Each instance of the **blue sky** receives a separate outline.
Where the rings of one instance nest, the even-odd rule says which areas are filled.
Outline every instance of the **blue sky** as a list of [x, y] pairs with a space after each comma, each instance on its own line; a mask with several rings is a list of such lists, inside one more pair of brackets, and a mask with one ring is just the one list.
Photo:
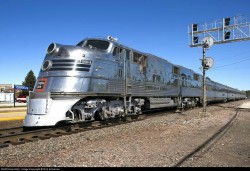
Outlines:
[[[211, 0], [207, 1], [197, 0], [95, 0], [91, 1], [87, 0], [0, 0], [0, 57], [1, 61], [0, 70], [0, 84], [22, 84], [28, 72], [32, 70], [37, 78], [48, 45], [52, 42], [71, 45], [77, 44], [81, 40], [87, 37], [93, 37], [100, 36], [105, 37], [109, 35], [117, 37], [119, 42], [133, 48], [164, 58], [173, 63], [187, 67], [199, 73], [203, 73], [198, 69], [201, 67], [202, 47], [189, 47], [188, 25], [195, 23], [201, 23], [242, 14], [246, 15], [250, 19], [250, 0]], [[250, 80], [248, 74], [250, 74], [250, 41], [237, 42], [215, 45], [208, 50], [206, 54], [214, 59], [215, 63], [214, 67], [207, 71], [205, 74], [213, 80], [229, 86], [243, 90], [250, 90]]]

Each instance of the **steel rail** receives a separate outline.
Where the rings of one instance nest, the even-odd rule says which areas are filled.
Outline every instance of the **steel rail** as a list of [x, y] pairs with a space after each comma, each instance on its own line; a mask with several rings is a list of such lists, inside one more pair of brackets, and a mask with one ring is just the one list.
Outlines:
[[0, 136], [0, 148], [8, 147], [10, 145], [16, 145], [23, 144], [27, 142], [31, 142], [41, 139], [39, 140], [47, 139], [52, 137], [56, 137], [64, 135], [76, 133], [80, 132], [108, 127], [117, 125], [124, 124], [141, 120], [145, 118], [145, 117], [144, 113], [140, 115], [134, 115], [122, 118], [115, 118], [111, 120], [100, 121], [84, 122], [65, 126], [59, 127], [55, 127], [44, 129], [40, 129], [31, 131], [27, 131], [19, 132], [11, 134], [5, 134]]
[[[171, 108], [162, 108], [162, 109], [144, 110], [142, 114], [138, 115], [133, 115], [122, 118], [115, 118], [111, 120], [97, 121], [85, 121], [80, 123], [76, 123], [69, 125], [58, 127], [52, 127], [26, 131], [22, 130], [25, 128], [21, 127], [17, 127], [2, 129], [0, 129], [0, 148], [7, 147], [12, 144], [13, 145], [24, 144], [22, 143], [35, 141], [41, 139], [39, 140], [47, 139], [53, 137], [57, 137], [62, 135], [66, 135], [80, 132], [85, 131], [107, 127], [133, 122], [158, 116], [162, 116], [167, 114], [174, 113], [175, 109]], [[219, 107], [228, 108], [227, 106], [213, 105]]]

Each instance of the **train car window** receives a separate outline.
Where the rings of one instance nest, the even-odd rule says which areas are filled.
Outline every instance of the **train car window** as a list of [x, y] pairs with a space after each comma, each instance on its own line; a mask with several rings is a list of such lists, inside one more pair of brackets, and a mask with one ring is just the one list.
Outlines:
[[130, 60], [130, 50], [125, 49], [126, 51], [126, 60]]
[[187, 78], [187, 75], [183, 73], [180, 75], [185, 78], [186, 76]]
[[160, 83], [161, 79], [160, 80], [160, 75], [153, 75], [153, 82], [158, 83]]
[[134, 63], [138, 63], [139, 61], [139, 59], [141, 55], [139, 53], [133, 52], [133, 61]]
[[199, 81], [199, 75], [198, 74], [194, 74], [193, 78], [194, 76], [194, 80]]
[[185, 80], [181, 80], [183, 81], [181, 82], [183, 87], [186, 87], [186, 81]]
[[116, 46], [113, 50], [112, 55], [115, 56], [116, 56], [117, 52], [117, 48]]
[[142, 62], [143, 67], [146, 67], [147, 65], [148, 57], [146, 56], [144, 56], [143, 63]]
[[146, 71], [147, 63], [148, 59], [147, 56], [144, 56], [141, 62], [140, 69], [140, 71], [144, 73], [145, 75]]
[[138, 64], [143, 65], [144, 61], [144, 57], [145, 56], [141, 55], [138, 60]]
[[213, 90], [211, 85], [207, 85], [207, 89], [208, 91], [212, 91]]
[[140, 72], [141, 72], [145, 73], [146, 71], [147, 64], [148, 58], [148, 57], [143, 55], [136, 52], [132, 52], [133, 54], [133, 63], [139, 64], [140, 66]]
[[121, 79], [123, 77], [123, 73], [122, 69], [119, 69], [118, 73], [119, 71], [118, 75]]
[[175, 66], [173, 68], [173, 73], [179, 75], [180, 73], [180, 68]]
[[121, 48], [117, 47], [116, 46], [113, 50], [112, 54], [115, 58], [116, 60], [120, 60], [120, 54], [122, 50]]
[[107, 50], [110, 44], [108, 41], [98, 40], [88, 40], [82, 45], [85, 47], [87, 47], [91, 49], [106, 50]]
[[178, 86], [178, 79], [174, 79], [173, 83], [171, 84], [174, 86]]

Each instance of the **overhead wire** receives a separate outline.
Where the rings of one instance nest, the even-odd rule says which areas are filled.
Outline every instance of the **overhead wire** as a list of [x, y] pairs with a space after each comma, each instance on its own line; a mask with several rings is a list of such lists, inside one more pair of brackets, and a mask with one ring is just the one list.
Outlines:
[[244, 50], [244, 48], [248, 50], [246, 51], [241, 51], [241, 53], [237, 53], [237, 55], [234, 55], [230, 57], [227, 56], [227, 57], [216, 60], [216, 62], [227, 61], [233, 59], [237, 57], [237, 58], [243, 54], [247, 54], [247, 56], [250, 52], [250, 50], [248, 48], [249, 45], [244, 45], [246, 46], [241, 46], [241, 48], [243, 48]]
[[228, 66], [240, 63], [245, 61], [250, 60], [250, 58], [248, 58], [246, 59], [232, 63], [220, 66], [212, 68], [210, 69], [216, 69]]
[[[233, 65], [246, 61], [250, 60], [250, 58], [246, 58], [235, 62], [223, 65], [216, 67], [209, 68], [211, 69], [209, 70], [221, 68]], [[236, 55], [234, 55], [230, 57], [223, 58], [219, 60], [216, 60], [216, 62], [219, 62], [227, 60], [227, 61], [231, 59], [235, 59], [234, 58], [239, 56], [240, 55], [245, 54], [249, 55], [249, 51], [245, 51], [245, 52], [240, 53]], [[199, 70], [195, 71], [197, 72], [202, 71], [202, 67], [200, 67]]]

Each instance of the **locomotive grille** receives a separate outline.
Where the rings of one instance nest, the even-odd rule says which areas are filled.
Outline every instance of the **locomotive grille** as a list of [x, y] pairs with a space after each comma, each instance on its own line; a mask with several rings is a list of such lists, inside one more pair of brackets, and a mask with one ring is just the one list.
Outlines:
[[62, 59], [60, 60], [52, 60], [52, 65], [50, 69], [48, 70], [53, 71], [84, 71], [89, 72], [91, 66], [91, 62], [89, 61], [82, 60], [66, 59]]

